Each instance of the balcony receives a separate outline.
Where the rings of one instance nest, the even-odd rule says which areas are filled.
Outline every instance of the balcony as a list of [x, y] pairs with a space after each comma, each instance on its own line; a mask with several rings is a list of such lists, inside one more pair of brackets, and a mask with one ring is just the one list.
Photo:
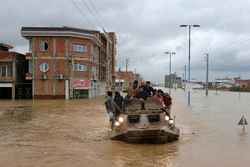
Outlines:
[[13, 82], [13, 77], [0, 77], [0, 81], [3, 82]]
[[26, 60], [32, 60], [32, 53], [26, 53], [26, 58], [25, 56]]
[[27, 73], [26, 76], [26, 80], [32, 80], [32, 77], [33, 75], [29, 73]]

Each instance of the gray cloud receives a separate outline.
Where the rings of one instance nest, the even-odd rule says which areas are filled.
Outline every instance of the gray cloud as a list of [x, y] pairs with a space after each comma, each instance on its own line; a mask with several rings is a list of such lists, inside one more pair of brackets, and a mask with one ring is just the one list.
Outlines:
[[[162, 82], [165, 74], [169, 74], [169, 55], [164, 55], [165, 51], [177, 52], [172, 58], [172, 72], [176, 71], [178, 75], [182, 76], [184, 67], [188, 61], [188, 28], [180, 28], [179, 25], [184, 24], [200, 24], [201, 28], [191, 28], [191, 77], [205, 79], [205, 74], [206, 64], [204, 61], [204, 53], [210, 53], [210, 79], [227, 76], [232, 78], [238, 76], [240, 72], [243, 78], [250, 78], [250, 46], [250, 38], [249, 34], [250, 24], [247, 22], [250, 17], [250, 13], [248, 8], [250, 4], [249, 0], [241, 0], [236, 2], [233, 0], [192, 0], [188, 1], [184, 0], [113, 0], [90, 0], [105, 21], [109, 28], [104, 25], [92, 7], [88, 0], [83, 0], [99, 20], [106, 31], [112, 30], [116, 32], [118, 41], [117, 68], [125, 69], [125, 59], [129, 57], [130, 61], [129, 69], [133, 71], [136, 67], [136, 71], [142, 74], [146, 80], [150, 80], [158, 82]], [[90, 29], [94, 29], [69, 0], [38, 0], [34, 1], [26, 0], [19, 1], [15, 0], [2, 0], [0, 8], [0, 14], [7, 17], [2, 17], [0, 21], [0, 41], [15, 46], [14, 50], [23, 53], [28, 52], [28, 41], [22, 38], [20, 34], [21, 27], [26, 26], [69, 26]], [[102, 31], [101, 27], [84, 5], [81, 0], [73, 0], [92, 23], [96, 29]]]

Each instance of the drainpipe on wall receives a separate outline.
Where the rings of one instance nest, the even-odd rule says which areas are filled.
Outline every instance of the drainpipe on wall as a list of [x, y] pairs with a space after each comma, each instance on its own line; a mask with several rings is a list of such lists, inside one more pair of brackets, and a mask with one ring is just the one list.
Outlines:
[[54, 37], [53, 39], [53, 54], [52, 52], [53, 60], [53, 99], [57, 98], [56, 97], [56, 61], [55, 57], [56, 53], [56, 41]]
[[74, 56], [71, 57], [71, 62], [72, 66], [70, 80], [70, 99], [73, 99], [73, 87], [74, 73]]

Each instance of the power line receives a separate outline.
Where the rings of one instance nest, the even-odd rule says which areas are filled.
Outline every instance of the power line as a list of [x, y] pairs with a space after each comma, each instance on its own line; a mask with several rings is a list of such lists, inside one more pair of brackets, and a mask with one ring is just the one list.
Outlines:
[[[250, 35], [248, 35], [244, 37], [230, 45], [214, 51], [211, 52], [214, 54], [220, 54], [218, 53], [229, 52], [226, 50], [232, 49], [236, 49], [237, 51], [237, 46], [242, 44], [250, 40], [250, 38], [247, 37], [249, 37]], [[244, 40], [242, 40], [246, 38], [248, 38], [249, 39]], [[244, 49], [246, 46], [243, 47]], [[239, 49], [242, 49], [242, 46], [241, 48]]]
[[112, 31], [109, 27], [105, 22], [102, 17], [101, 17], [99, 13], [94, 6], [90, 0], [89, 1], [90, 3], [93, 8], [101, 19], [102, 21], [109, 30], [109, 31], [113, 32]]
[[[91, 22], [83, 13], [79, 7], [72, 1], [74, 0], [71, 0], [71, 1], [82, 15], [83, 16], [88, 20], [88, 21], [94, 28], [95, 29], [97, 30], [93, 24]], [[103, 26], [102, 25], [95, 16], [85, 2], [82, 0], [83, 4], [86, 6], [89, 11], [99, 24], [102, 28]], [[122, 58], [123, 59], [125, 60], [125, 59], [121, 54]], [[107, 50], [106, 53], [107, 55]]]
[[73, 1], [74, 0], [71, 0], [71, 1], [78, 10], [82, 15], [83, 16], [85, 17], [88, 22], [92, 25], [95, 30], [96, 28], [95, 27], [91, 22], [83, 13]]
[[[92, 3], [91, 0], [89, 0], [90, 3], [93, 8], [104, 24], [108, 29], [111, 33], [112, 31], [110, 27], [109, 27], [99, 13]], [[118, 43], [117, 42], [117, 46], [118, 50], [116, 51], [121, 52], [120, 55], [122, 58], [123, 59], [125, 60], [126, 58], [122, 55], [124, 54]]]
[[92, 15], [102, 28], [103, 28], [102, 24], [101, 24], [92, 12], [84, 1], [82, 0], [83, 3], [87, 8]]
[[243, 46], [239, 48], [237, 48], [233, 50], [227, 50], [219, 52], [213, 55], [223, 54], [227, 54], [236, 52], [248, 47], [250, 46], [248, 45], [244, 45], [246, 46]]
[[[111, 28], [108, 26], [97, 10], [92, 3], [91, 0], [89, 0], [90, 3], [93, 8], [104, 24], [108, 29], [111, 33], [112, 32]], [[116, 55], [118, 56], [116, 57], [121, 58], [122, 61], [127, 59], [122, 55], [126, 55], [118, 43], [117, 42], [117, 46], [119, 54]], [[75, 4], [73, 0], [71, 0], [71, 1], [78, 10], [87, 21], [91, 24], [93, 28], [97, 30], [97, 29], [92, 23], [83, 13], [79, 7]], [[82, 2], [87, 8], [92, 15], [101, 27], [103, 28], [103, 25], [99, 22], [97, 18], [93, 13], [86, 3], [82, 0]], [[107, 54], [107, 51], [106, 52]]]

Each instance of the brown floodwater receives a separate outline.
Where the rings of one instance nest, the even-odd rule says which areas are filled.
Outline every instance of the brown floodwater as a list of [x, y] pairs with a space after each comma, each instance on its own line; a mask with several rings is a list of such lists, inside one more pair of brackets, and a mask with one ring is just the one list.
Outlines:
[[120, 141], [109, 140], [107, 131], [108, 119], [104, 104], [104, 97], [92, 99], [72, 100], [0, 100], [0, 167], [55, 167], [70, 166], [74, 167], [87, 166], [89, 167], [96, 166], [108, 167], [113, 166], [121, 167], [154, 166], [159, 167], [163, 166], [206, 167], [217, 166], [224, 167], [248, 167], [250, 163], [250, 148], [249, 125], [243, 133], [242, 126], [237, 125], [243, 114], [249, 123], [250, 121], [250, 93], [241, 93], [221, 92], [210, 91], [208, 96], [205, 96], [205, 91], [196, 90], [191, 92], [191, 106], [187, 105], [187, 93], [182, 90], [172, 90], [173, 103], [172, 112], [172, 116], [176, 114], [176, 125], [181, 129], [181, 135], [178, 141], [170, 143], [158, 145], [148, 144], [131, 144]]

